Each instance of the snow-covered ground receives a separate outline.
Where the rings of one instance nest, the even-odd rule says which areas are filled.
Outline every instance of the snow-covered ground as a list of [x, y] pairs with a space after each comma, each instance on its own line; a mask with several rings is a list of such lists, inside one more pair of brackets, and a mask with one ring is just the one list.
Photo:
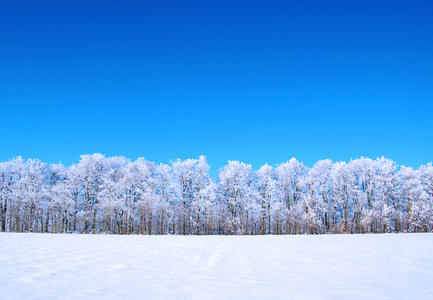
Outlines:
[[0, 233], [0, 299], [7, 299], [433, 299], [433, 234], [342, 235], [300, 236], [138, 236], [30, 234]]

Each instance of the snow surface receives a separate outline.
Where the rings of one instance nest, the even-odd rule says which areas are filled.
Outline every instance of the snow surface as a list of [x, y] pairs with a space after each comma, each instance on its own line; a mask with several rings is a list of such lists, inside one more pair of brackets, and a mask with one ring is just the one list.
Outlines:
[[433, 234], [340, 235], [300, 236], [129, 236], [107, 235], [70, 235], [15, 233], [0, 233], [0, 299], [7, 299], [433, 299]]

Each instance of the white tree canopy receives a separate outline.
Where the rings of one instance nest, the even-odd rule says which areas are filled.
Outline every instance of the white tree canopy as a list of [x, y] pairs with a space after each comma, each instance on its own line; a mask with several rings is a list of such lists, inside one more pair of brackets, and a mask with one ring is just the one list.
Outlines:
[[47, 165], [39, 160], [16, 158], [0, 163], [0, 231], [35, 232], [66, 232], [132, 234], [290, 234], [412, 232], [433, 231], [433, 167], [431, 163], [422, 166], [418, 169], [398, 165], [391, 160], [383, 157], [375, 159], [361, 158], [345, 162], [319, 161], [310, 169], [294, 158], [274, 167], [266, 164], [256, 171], [248, 164], [237, 161], [231, 161], [219, 171], [217, 182], [211, 179], [206, 157], [202, 156], [195, 159], [175, 160], [168, 164], [157, 165], [142, 158], [132, 161], [124, 157], [108, 157], [98, 154], [82, 155], [79, 162], [69, 167], [58, 164]]

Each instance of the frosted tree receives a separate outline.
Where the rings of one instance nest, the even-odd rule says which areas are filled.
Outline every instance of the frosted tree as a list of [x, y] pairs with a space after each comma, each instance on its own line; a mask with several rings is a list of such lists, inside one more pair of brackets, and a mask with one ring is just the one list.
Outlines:
[[128, 164], [129, 175], [131, 184], [136, 192], [136, 201], [129, 201], [129, 203], [136, 203], [138, 210], [138, 214], [140, 233], [151, 234], [158, 231], [156, 219], [159, 219], [157, 215], [159, 208], [159, 200], [157, 192], [157, 167], [153, 162], [149, 162], [142, 158], [138, 158], [133, 164]]
[[98, 207], [100, 194], [99, 193], [102, 187], [103, 177], [102, 179], [103, 173], [107, 171], [105, 167], [106, 159], [104, 155], [98, 153], [90, 155], [82, 155], [79, 163], [77, 164], [76, 169], [79, 177], [80, 189], [80, 194], [79, 214], [83, 221], [83, 226], [82, 230], [88, 233], [97, 231], [97, 221]]
[[217, 183], [213, 182], [209, 175], [209, 166], [204, 156], [194, 159], [173, 161], [171, 166], [163, 164], [158, 165], [140, 158], [133, 162], [123, 157], [106, 157], [100, 154], [82, 155], [80, 162], [69, 167], [58, 164], [49, 165], [33, 159], [24, 160], [19, 157], [0, 163], [0, 231], [61, 232], [135, 234], [283, 234], [342, 232], [346, 233], [424, 231], [433, 231], [433, 167], [431, 163], [422, 166], [417, 170], [402, 166], [399, 171], [394, 161], [383, 157], [375, 160], [362, 158], [344, 162], [333, 163], [329, 160], [318, 161], [310, 170], [295, 158], [274, 168], [266, 164], [255, 173], [250, 165], [236, 161], [231, 161], [219, 171]]
[[298, 203], [302, 198], [305, 180], [304, 179], [307, 169], [303, 164], [293, 157], [289, 162], [283, 163], [277, 166], [275, 170], [277, 182], [276, 189], [279, 200], [284, 202], [287, 208], [286, 227], [286, 233], [295, 233], [298, 227], [298, 223], [300, 222]]
[[392, 232], [395, 228], [395, 222], [398, 222], [401, 217], [396, 214], [396, 209], [398, 210], [401, 205], [398, 198], [397, 189], [397, 179], [396, 175], [397, 169], [397, 165], [391, 160], [383, 157], [378, 159], [375, 161], [376, 169], [376, 173], [374, 179], [375, 198], [374, 209], [374, 217], [373, 221], [374, 229], [379, 232]]
[[172, 162], [175, 186], [180, 204], [178, 208], [178, 212], [180, 224], [180, 234], [189, 234], [196, 233], [198, 227], [200, 223], [200, 218], [201, 214], [200, 209], [201, 205], [200, 204], [201, 199], [200, 195], [201, 191], [207, 187], [211, 182], [209, 174], [209, 166], [204, 156], [201, 156], [197, 159], [188, 159], [184, 161], [178, 160]]
[[314, 165], [312, 169], [309, 169], [303, 180], [305, 188], [305, 192], [302, 196], [302, 200], [297, 209], [304, 228], [303, 231], [310, 233], [318, 233], [331, 231], [331, 214], [335, 216], [335, 211], [332, 203], [332, 180], [331, 176], [332, 164], [331, 160], [321, 160]]
[[423, 231], [433, 231], [433, 167], [432, 163], [426, 164], [428, 165], [423, 165], [419, 168], [420, 180], [424, 191], [423, 195], [424, 199], [422, 215], [421, 219], [423, 220]]
[[214, 198], [214, 194], [215, 190], [214, 185], [210, 177], [209, 172], [210, 167], [207, 162], [205, 156], [200, 156], [197, 162], [195, 169], [195, 177], [194, 181], [195, 189], [195, 194], [192, 199], [192, 209], [194, 213], [193, 218], [194, 225], [196, 234], [202, 234], [204, 230], [202, 230], [206, 216], [210, 212]]
[[368, 231], [373, 231], [373, 216], [374, 212], [373, 208], [376, 173], [376, 166], [374, 161], [368, 158], [361, 158], [350, 162], [351, 168], [354, 178], [354, 182], [357, 186], [358, 192], [354, 205], [354, 214], [355, 232]]
[[68, 212], [69, 225], [67, 230], [73, 232], [82, 232], [79, 227], [80, 219], [80, 205], [80, 194], [82, 194], [81, 175], [81, 171], [77, 164], [73, 164], [73, 165], [65, 170], [66, 174], [65, 182], [58, 182], [60, 194], [65, 201], [65, 206]]
[[194, 204], [196, 215], [196, 234], [211, 234], [214, 227], [214, 223], [216, 211], [215, 212], [216, 198], [216, 185], [211, 180], [204, 188], [200, 189], [198, 196], [198, 200]]
[[171, 167], [165, 164], [161, 164], [157, 166], [156, 173], [157, 178], [156, 182], [157, 184], [158, 206], [159, 214], [158, 223], [159, 233], [163, 234], [168, 233], [175, 233], [175, 214], [174, 207], [176, 199], [175, 198], [175, 189], [173, 185], [173, 176], [171, 172]]
[[253, 189], [254, 177], [252, 166], [236, 161], [229, 161], [227, 165], [219, 171], [218, 195], [219, 199], [219, 205], [227, 209], [220, 212], [225, 215], [224, 222], [226, 223], [228, 232], [232, 234], [243, 234], [247, 233], [248, 229], [253, 230], [256, 220], [257, 215], [255, 214], [256, 210], [254, 198], [254, 193]]
[[126, 166], [131, 162], [123, 157], [113, 157], [111, 158], [103, 158], [103, 166], [104, 164], [107, 172], [101, 172], [100, 177], [101, 183], [97, 191], [97, 209], [99, 213], [101, 223], [98, 230], [106, 232], [124, 234], [133, 232], [131, 229], [132, 226], [131, 221], [132, 208], [131, 201], [131, 184], [127, 175], [128, 171]]
[[314, 191], [314, 195], [309, 199], [315, 199], [313, 203], [315, 208], [315, 212], [317, 215], [317, 220], [313, 226], [317, 228], [322, 226], [325, 233], [331, 232], [332, 223], [331, 225], [332, 216], [335, 216], [335, 211], [334, 206], [332, 200], [332, 179], [331, 175], [332, 165], [332, 161], [328, 159], [318, 161], [308, 173], [308, 178], [306, 181], [310, 187], [309, 189]]
[[271, 218], [272, 214], [271, 207], [274, 208], [275, 198], [276, 184], [275, 179], [275, 175], [272, 167], [266, 164], [259, 169], [256, 173], [257, 181], [256, 186], [258, 193], [258, 197], [260, 205], [260, 219], [261, 217], [260, 232], [262, 234], [271, 234], [272, 230], [271, 222]]
[[423, 189], [423, 185], [421, 179], [421, 173], [412, 169], [411, 167], [406, 167], [402, 166], [398, 174], [402, 180], [401, 183], [400, 192], [401, 196], [404, 200], [406, 211], [406, 217], [407, 227], [410, 231], [415, 232], [423, 231], [424, 225], [428, 226], [428, 207], [428, 193]]
[[19, 181], [21, 174], [21, 170], [23, 167], [24, 160], [20, 157], [18, 157], [5, 162], [0, 163], [0, 209], [1, 227], [1, 231], [5, 232], [14, 230], [19, 231], [19, 226], [16, 224], [15, 228], [12, 227], [12, 219], [14, 216], [19, 223], [19, 205], [17, 195], [19, 195], [18, 181]]
[[353, 209], [354, 200], [357, 194], [357, 186], [351, 168], [353, 165], [342, 162], [338, 162], [333, 165], [333, 167], [331, 171], [332, 181], [333, 201], [336, 209], [337, 214], [336, 219], [333, 220], [334, 228], [340, 232], [350, 233], [352, 229], [353, 212], [352, 207]]
[[427, 165], [423, 165], [419, 167], [420, 178], [422, 185], [428, 196], [430, 201], [433, 199], [433, 167], [432, 163], [428, 163]]
[[16, 194], [19, 206], [20, 214], [21, 231], [43, 231], [44, 225], [44, 213], [47, 209], [44, 197], [44, 189], [46, 185], [47, 175], [47, 165], [38, 160], [28, 159], [23, 165], [18, 183], [19, 190], [16, 190]]
[[11, 193], [11, 186], [13, 181], [10, 162], [1, 162], [0, 165], [0, 229], [3, 233], [7, 231], [7, 219], [8, 209]]
[[61, 164], [53, 164], [49, 166], [49, 176], [47, 184], [44, 190], [45, 194], [44, 195], [46, 203], [45, 232], [50, 232], [57, 233], [71, 230], [70, 225], [71, 222], [70, 217], [70, 210], [71, 198], [67, 186], [67, 169]]

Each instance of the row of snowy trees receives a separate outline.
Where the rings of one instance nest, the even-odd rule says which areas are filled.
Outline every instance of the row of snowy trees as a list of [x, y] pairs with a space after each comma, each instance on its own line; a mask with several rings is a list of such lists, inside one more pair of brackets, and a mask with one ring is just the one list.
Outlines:
[[219, 171], [218, 182], [214, 182], [209, 175], [209, 166], [203, 156], [197, 159], [175, 160], [170, 165], [164, 164], [157, 165], [142, 158], [132, 161], [123, 157], [106, 157], [100, 154], [82, 155], [79, 163], [68, 167], [58, 164], [48, 165], [38, 160], [24, 160], [20, 157], [0, 163], [0, 231], [61, 233], [65, 232], [135, 234], [265, 234], [404, 232], [433, 231], [433, 167], [431, 163], [416, 170], [403, 166], [399, 168], [393, 161], [382, 157], [375, 160], [364, 158], [353, 160], [348, 163], [321, 160], [310, 169], [294, 158], [275, 167], [264, 165], [257, 171], [253, 171], [252, 166], [238, 161], [231, 161]]

